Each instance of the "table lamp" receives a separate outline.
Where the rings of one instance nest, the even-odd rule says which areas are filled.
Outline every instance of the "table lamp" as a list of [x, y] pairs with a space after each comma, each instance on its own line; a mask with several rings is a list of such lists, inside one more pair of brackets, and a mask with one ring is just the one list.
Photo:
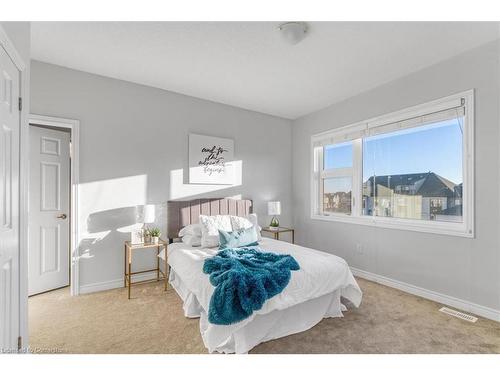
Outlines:
[[145, 224], [150, 224], [155, 222], [155, 205], [149, 204], [145, 205], [144, 204], [143, 217], [143, 234], [144, 242], [148, 242], [146, 241], [147, 225]]
[[268, 215], [273, 216], [272, 218], [269, 226], [275, 228], [279, 227], [279, 221], [276, 216], [279, 216], [281, 213], [281, 205], [279, 201], [270, 201], [272, 202], [268, 202]]

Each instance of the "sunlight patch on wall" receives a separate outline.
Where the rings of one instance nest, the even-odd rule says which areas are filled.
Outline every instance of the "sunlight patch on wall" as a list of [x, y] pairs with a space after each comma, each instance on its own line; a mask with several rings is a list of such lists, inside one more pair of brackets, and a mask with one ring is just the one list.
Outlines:
[[139, 230], [143, 227], [143, 223], [142, 223], [139, 222], [134, 224], [125, 226], [123, 227], [117, 228], [117, 231], [121, 233], [130, 233], [130, 232]]
[[80, 211], [84, 218], [93, 213], [126, 207], [145, 205], [147, 196], [147, 175], [138, 175], [84, 183], [80, 184], [79, 189], [81, 206]]
[[79, 259], [89, 259], [94, 257], [97, 248], [103, 247], [105, 242], [114, 241], [119, 229], [123, 229], [137, 225], [137, 207], [145, 205], [147, 197], [147, 175], [137, 175], [84, 183], [79, 185], [79, 240]]
[[106, 230], [106, 231], [90, 233], [83, 234], [81, 237], [81, 240], [86, 241], [87, 241], [89, 245], [93, 245], [102, 240], [108, 235], [111, 233], [111, 230]]
[[220, 184], [215, 185], [211, 184], [190, 184], [184, 182], [184, 170], [182, 169], [170, 170], [170, 194], [169, 199], [180, 199], [203, 194], [235, 187], [242, 185], [242, 163], [241, 159], [236, 161], [231, 161], [233, 168], [233, 183], [231, 184], [220, 185]]

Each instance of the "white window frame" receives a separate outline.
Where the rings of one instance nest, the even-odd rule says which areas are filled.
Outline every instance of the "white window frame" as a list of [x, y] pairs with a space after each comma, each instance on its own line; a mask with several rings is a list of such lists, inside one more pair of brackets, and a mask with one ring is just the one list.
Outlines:
[[[311, 139], [310, 151], [311, 159], [311, 219], [318, 220], [349, 223], [395, 229], [474, 238], [474, 130], [474, 89], [459, 93], [353, 124], [313, 135]], [[362, 215], [362, 185], [363, 181], [362, 160], [362, 140], [371, 130], [389, 125], [456, 107], [461, 104], [464, 108], [463, 139], [463, 166], [462, 213], [463, 221], [459, 223], [430, 220], [422, 220]], [[351, 214], [335, 213], [322, 213], [322, 176], [336, 176], [343, 172], [339, 169], [338, 173], [323, 172], [323, 147], [316, 146], [318, 143], [329, 144], [341, 143], [349, 140], [353, 140], [353, 157], [352, 176], [352, 191]]]

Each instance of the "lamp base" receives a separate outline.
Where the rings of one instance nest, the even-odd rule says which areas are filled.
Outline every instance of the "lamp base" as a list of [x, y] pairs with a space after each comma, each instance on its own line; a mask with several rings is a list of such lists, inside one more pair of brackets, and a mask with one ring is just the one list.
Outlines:
[[273, 216], [272, 220], [271, 221], [269, 226], [272, 227], [279, 227], [279, 220], [275, 217], [277, 216]]

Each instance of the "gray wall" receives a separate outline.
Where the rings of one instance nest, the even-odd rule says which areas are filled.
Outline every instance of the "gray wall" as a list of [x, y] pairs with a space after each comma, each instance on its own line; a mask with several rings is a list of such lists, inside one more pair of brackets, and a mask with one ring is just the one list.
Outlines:
[[[294, 121], [292, 133], [293, 139], [293, 188], [294, 224], [297, 230], [297, 240], [301, 244], [336, 254], [346, 259], [351, 266], [370, 272], [433, 291], [496, 309], [500, 309], [499, 203], [499, 79], [499, 45], [494, 42], [339, 103]], [[472, 88], [476, 89], [476, 153], [475, 157], [476, 189], [475, 209], [476, 239], [471, 239], [398, 230], [377, 228], [359, 225], [311, 220], [310, 215], [310, 136], [316, 133], [401, 109]], [[362, 254], [355, 251], [357, 243], [362, 245]]]
[[[32, 100], [31, 113], [80, 120], [80, 229], [82, 236], [80, 278], [81, 286], [121, 279], [123, 272], [123, 241], [129, 238], [127, 229], [136, 222], [136, 207], [148, 203], [157, 205], [158, 223], [165, 234], [165, 202], [172, 198], [218, 197], [239, 196], [254, 199], [254, 210], [259, 215], [261, 224], [268, 223], [266, 204], [267, 200], [281, 200], [283, 207], [282, 224], [291, 224], [291, 121], [135, 84], [103, 77], [39, 62], [32, 60], [31, 95]], [[188, 185], [186, 178], [189, 132], [235, 139], [235, 159], [242, 161], [242, 185], [232, 187]], [[141, 265], [154, 260], [150, 254], [138, 260]]]
[[[32, 113], [79, 119], [81, 123], [81, 156], [80, 167], [83, 209], [81, 219], [82, 233], [81, 285], [85, 285], [122, 278], [122, 241], [128, 237], [122, 230], [135, 221], [134, 207], [146, 203], [161, 205], [170, 198], [173, 170], [187, 170], [187, 134], [191, 132], [235, 138], [235, 157], [243, 161], [242, 186], [202, 193], [210, 197], [239, 195], [254, 199], [262, 223], [266, 223], [265, 204], [266, 200], [279, 199], [283, 202], [282, 224], [291, 222], [292, 208], [297, 241], [301, 244], [336, 254], [346, 259], [354, 267], [440, 293], [500, 310], [499, 203], [499, 78], [499, 47], [496, 42], [479, 48], [294, 121], [291, 131], [288, 121], [281, 119], [147, 87], [97, 76], [38, 62], [32, 62]], [[310, 135], [400, 109], [471, 88], [476, 88], [476, 237], [472, 239], [310, 220]], [[184, 192], [191, 199], [193, 186], [188, 185], [185, 180], [174, 190]], [[362, 253], [354, 251], [357, 244], [362, 244]]]
[[31, 27], [30, 22], [12, 22], [2, 21], [0, 24], [4, 29], [6, 33], [14, 45], [17, 51], [24, 60], [25, 64], [29, 65], [30, 53], [30, 45], [31, 35], [30, 37]]

